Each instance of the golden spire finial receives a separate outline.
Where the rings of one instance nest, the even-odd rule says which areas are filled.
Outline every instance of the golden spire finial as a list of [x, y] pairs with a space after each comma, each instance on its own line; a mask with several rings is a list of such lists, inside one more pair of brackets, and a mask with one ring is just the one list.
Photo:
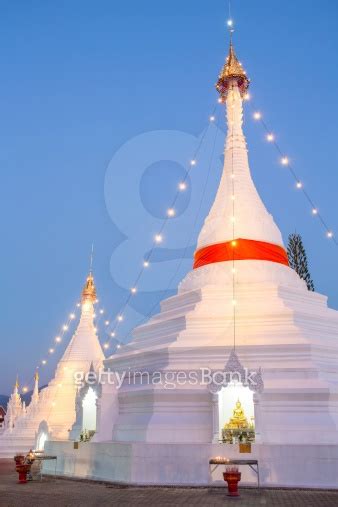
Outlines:
[[216, 88], [220, 95], [223, 103], [226, 99], [230, 83], [234, 81], [236, 82], [242, 96], [246, 93], [250, 82], [246, 75], [241, 63], [237, 59], [232, 41], [232, 36], [233, 30], [230, 30], [230, 43], [228, 56], [219, 76], [218, 80], [216, 84]]
[[93, 259], [94, 247], [93, 242], [91, 248], [90, 263], [89, 274], [87, 278], [86, 283], [83, 289], [82, 294], [82, 303], [86, 302], [90, 301], [88, 302], [94, 303], [97, 299], [95, 283], [94, 284], [93, 269]]
[[93, 303], [96, 301], [97, 297], [96, 292], [96, 288], [94, 283], [94, 279], [91, 270], [87, 278], [86, 283], [83, 289], [82, 294], [82, 303], [86, 302], [90, 302]]

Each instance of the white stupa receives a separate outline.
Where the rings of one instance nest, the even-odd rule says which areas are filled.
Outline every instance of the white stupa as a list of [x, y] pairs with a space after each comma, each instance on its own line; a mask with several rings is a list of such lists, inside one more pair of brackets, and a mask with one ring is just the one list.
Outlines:
[[[134, 330], [133, 340], [104, 362], [106, 369], [118, 373], [119, 378], [130, 371], [119, 390], [115, 385], [103, 385], [99, 406], [99, 422], [94, 441], [73, 452], [71, 442], [48, 443], [49, 452], [68, 457], [72, 464], [71, 470], [65, 460], [58, 472], [72, 475], [130, 482], [173, 484], [206, 484], [213, 481], [207, 461], [213, 456], [240, 457], [237, 445], [219, 443], [223, 428], [238, 397], [246, 413], [255, 423], [255, 440], [251, 454], [243, 457], [258, 459], [262, 473], [262, 482], [270, 485], [335, 487], [338, 470], [338, 312], [327, 308], [327, 297], [308, 290], [304, 282], [289, 266], [280, 231], [259, 196], [251, 177], [245, 138], [242, 129], [242, 104], [249, 82], [231, 44], [229, 54], [216, 85], [227, 112], [227, 133], [223, 173], [216, 197], [198, 238], [194, 267], [180, 284], [176, 295], [162, 302], [160, 313]], [[242, 365], [253, 370], [262, 367], [264, 388], [262, 392], [239, 386], [215, 390], [201, 381], [203, 368], [221, 372], [235, 347]], [[176, 372], [189, 377], [190, 381], [181, 382]], [[255, 477], [244, 474], [243, 479], [254, 483]]]
[[54, 377], [44, 389], [39, 392], [38, 387], [39, 374], [35, 373], [35, 384], [31, 401], [27, 408], [23, 407], [18, 390], [18, 381], [9, 402], [5, 421], [6, 429], [0, 436], [0, 457], [12, 457], [17, 452], [27, 452], [32, 448], [43, 448], [45, 441], [50, 438], [57, 439], [68, 439], [70, 431], [75, 420], [75, 402], [77, 389], [74, 379], [74, 372], [88, 372], [91, 367], [97, 370], [102, 364], [104, 357], [94, 325], [94, 303], [96, 299], [96, 292], [93, 275], [91, 271], [82, 292], [80, 321], [72, 338], [57, 366]]

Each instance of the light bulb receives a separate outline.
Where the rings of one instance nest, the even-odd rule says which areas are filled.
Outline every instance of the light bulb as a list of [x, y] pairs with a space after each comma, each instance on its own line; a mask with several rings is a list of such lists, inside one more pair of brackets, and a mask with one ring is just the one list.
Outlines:
[[197, 165], [196, 164], [196, 160], [194, 159], [193, 159], [190, 161], [190, 165], [193, 166]]
[[109, 343], [104, 343], [104, 348], [107, 349], [109, 348]]
[[78, 303], [75, 305], [79, 308], [81, 305], [82, 304]]
[[209, 119], [211, 122], [215, 121], [215, 116], [213, 115], [212, 114], [209, 118]]
[[249, 101], [251, 99], [251, 95], [247, 92], [248, 93], [245, 93], [244, 97], [243, 97], [245, 101]]
[[55, 350], [53, 349], [55, 348], [50, 348], [49, 351], [50, 354], [53, 354]]
[[59, 336], [58, 336], [55, 338], [55, 342], [58, 343], [62, 342], [61, 341], [61, 337]]
[[180, 191], [182, 191], [186, 190], [187, 186], [188, 185], [184, 182], [180, 182], [178, 187]]
[[106, 327], [107, 326], [109, 325], [109, 321], [107, 319], [105, 322]]
[[123, 320], [123, 316], [122, 315], [118, 315], [117, 320], [121, 322]]
[[268, 133], [266, 137], [267, 141], [272, 142], [273, 142], [275, 138], [273, 134], [272, 133]]
[[231, 243], [231, 244], [234, 248], [237, 244], [236, 240], [232, 240]]
[[256, 112], [254, 112], [253, 117], [255, 120], [260, 120], [262, 116], [260, 112], [258, 111]]
[[65, 331], [69, 330], [68, 329], [68, 325], [63, 325], [62, 329]]
[[22, 392], [24, 393], [28, 392], [28, 386], [27, 388], [26, 386], [22, 388]]
[[312, 209], [312, 214], [314, 215], [318, 214], [318, 210], [315, 208]]
[[145, 261], [144, 260], [143, 265], [145, 268], [149, 267], [149, 261]]
[[332, 231], [328, 231], [327, 233], [327, 237], [330, 238], [334, 237], [333, 236], [333, 232]]
[[110, 333], [111, 337], [115, 337], [115, 332], [112, 332]]
[[154, 238], [156, 243], [161, 243], [163, 239], [162, 235], [160, 234], [156, 234]]
[[74, 317], [76, 317], [74, 313], [71, 313], [69, 316], [69, 318], [72, 320], [76, 318]]
[[134, 294], [137, 292], [137, 288], [136, 287], [132, 287], [131, 289], [131, 293]]
[[289, 160], [288, 157], [285, 156], [281, 158], [281, 164], [285, 166], [289, 164]]
[[302, 182], [298, 181], [296, 184], [296, 187], [299, 189], [301, 189], [303, 186]]
[[121, 348], [121, 345], [119, 344], [117, 344], [117, 349]]
[[45, 365], [46, 365], [47, 361], [46, 360], [42, 360], [42, 364]]
[[101, 315], [105, 312], [104, 311], [103, 309], [99, 309], [101, 310], [99, 311]]
[[227, 25], [228, 27], [232, 27], [233, 25], [233, 21], [234, 20], [231, 19], [227, 20]]

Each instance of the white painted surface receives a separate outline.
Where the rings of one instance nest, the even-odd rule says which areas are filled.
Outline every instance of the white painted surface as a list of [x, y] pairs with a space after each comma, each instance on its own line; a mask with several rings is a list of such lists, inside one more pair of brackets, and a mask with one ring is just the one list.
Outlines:
[[[338, 446], [312, 445], [253, 445], [252, 454], [240, 454], [236, 445], [212, 444], [161, 444], [104, 442], [100, 443], [79, 443], [79, 450], [73, 450], [73, 442], [46, 442], [46, 450], [48, 454], [57, 455], [57, 473], [71, 477], [89, 478], [138, 484], [156, 484], [191, 485], [224, 484], [221, 474], [225, 466], [221, 466], [212, 474], [208, 462], [211, 457], [220, 456], [237, 459], [258, 459], [262, 485], [295, 487], [324, 488], [337, 488], [338, 466]], [[242, 466], [242, 484], [256, 484], [256, 475], [246, 466]], [[45, 462], [44, 469], [54, 473], [54, 464]]]

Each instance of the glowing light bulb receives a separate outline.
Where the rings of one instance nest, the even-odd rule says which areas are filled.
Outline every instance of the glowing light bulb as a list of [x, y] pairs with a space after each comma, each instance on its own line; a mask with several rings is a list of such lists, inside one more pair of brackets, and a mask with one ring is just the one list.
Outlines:
[[54, 348], [50, 348], [49, 351], [50, 354], [53, 354], [55, 350]]
[[268, 142], [273, 142], [275, 138], [275, 137], [272, 133], [268, 133], [270, 134], [267, 134], [266, 138]]
[[47, 361], [46, 360], [42, 360], [42, 364], [45, 365], [46, 365]]
[[100, 309], [99, 313], [102, 315], [104, 312], [104, 310], [102, 309]]
[[28, 392], [28, 386], [27, 388], [26, 386], [22, 388], [22, 392], [24, 393]]
[[81, 305], [82, 304], [78, 303], [75, 305], [79, 308]]
[[106, 327], [107, 326], [109, 325], [109, 321], [107, 319], [105, 322]]
[[215, 116], [213, 115], [212, 114], [209, 118], [210, 122], [214, 122], [215, 120]]
[[299, 189], [301, 189], [303, 186], [302, 182], [298, 181], [296, 184], [296, 187]]
[[285, 156], [281, 158], [281, 164], [285, 166], [289, 164], [289, 160], [288, 157]]
[[68, 329], [68, 325], [63, 325], [62, 329], [65, 331], [69, 330]]
[[119, 344], [117, 344], [117, 349], [120, 349], [121, 347], [121, 345]]
[[327, 233], [327, 237], [330, 238], [334, 237], [333, 236], [333, 232], [332, 231], [328, 231]]
[[251, 95], [249, 93], [245, 93], [244, 97], [243, 97], [245, 101], [249, 101], [251, 99]]
[[260, 120], [262, 117], [261, 113], [259, 111], [255, 111], [257, 112], [254, 112], [253, 117], [255, 120]]
[[144, 260], [143, 265], [145, 268], [149, 267], [149, 261], [145, 261]]
[[223, 100], [220, 96], [218, 99], [218, 103], [222, 103], [223, 101]]
[[163, 239], [162, 235], [160, 234], [156, 234], [154, 238], [156, 243], [161, 243]]
[[169, 208], [167, 211], [167, 216], [170, 217], [174, 217], [175, 215], [175, 210], [173, 208]]
[[104, 348], [107, 349], [109, 348], [109, 343], [104, 343]]
[[123, 322], [123, 316], [122, 315], [118, 315], [117, 320], [121, 322], [122, 320]]
[[115, 337], [115, 332], [111, 332], [110, 335], [111, 337]]
[[313, 207], [312, 212], [313, 215], [317, 215], [318, 213], [318, 211], [315, 207], [314, 209]]
[[96, 299], [95, 302], [95, 304], [99, 303], [99, 299]]
[[58, 336], [55, 338], [55, 342], [57, 343], [60, 343], [62, 341], [60, 336]]
[[228, 27], [232, 27], [233, 25], [233, 21], [234, 20], [231, 19], [227, 20], [227, 25]]
[[237, 244], [237, 241], [236, 240], [232, 240], [231, 243], [231, 244], [234, 248]]
[[69, 316], [70, 319], [73, 320], [76, 318], [75, 314], [73, 313], [72, 312]]
[[136, 287], [132, 287], [131, 289], [131, 293], [134, 294], [137, 292], [137, 288]]
[[178, 186], [179, 190], [182, 191], [186, 190], [187, 186], [188, 185], [184, 182], [180, 182]]
[[197, 160], [193, 159], [190, 161], [190, 165], [193, 166], [195, 166], [197, 162], [195, 161]]

